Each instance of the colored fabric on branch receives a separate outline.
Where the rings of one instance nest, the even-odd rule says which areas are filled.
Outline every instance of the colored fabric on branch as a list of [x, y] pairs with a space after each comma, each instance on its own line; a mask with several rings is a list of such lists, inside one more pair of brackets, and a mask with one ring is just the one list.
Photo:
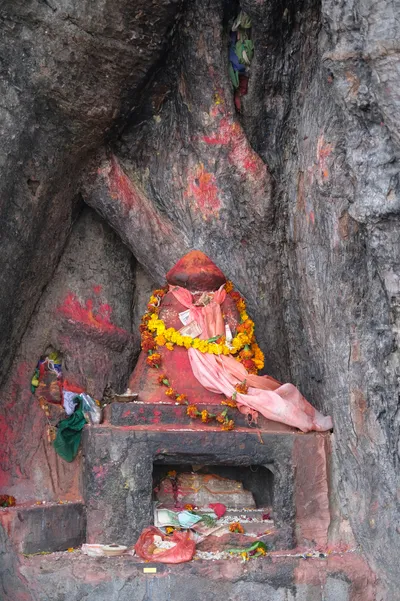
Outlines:
[[[332, 428], [332, 420], [318, 412], [301, 394], [295, 386], [289, 383], [283, 384], [268, 376], [260, 376], [249, 374], [245, 367], [230, 355], [214, 355], [207, 353], [201, 353], [192, 347], [188, 351], [191, 367], [196, 378], [206, 389], [212, 392], [222, 394], [229, 398], [234, 396], [240, 412], [250, 414], [255, 420], [259, 412], [268, 419], [296, 427], [305, 432], [313, 430], [320, 431], [326, 431]], [[189, 310], [191, 319], [196, 320], [202, 327], [201, 338], [207, 339], [224, 334], [224, 323], [220, 305], [225, 300], [226, 292], [222, 287], [214, 293], [211, 301], [206, 306], [195, 306], [190, 291], [180, 287], [171, 287], [171, 292], [180, 303]], [[245, 381], [248, 387], [247, 393], [237, 392], [235, 387]]]

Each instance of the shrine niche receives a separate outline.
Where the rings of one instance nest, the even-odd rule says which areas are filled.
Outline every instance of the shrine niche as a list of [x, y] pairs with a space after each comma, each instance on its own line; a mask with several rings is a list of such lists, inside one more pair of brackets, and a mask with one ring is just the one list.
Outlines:
[[[304, 433], [311, 430], [326, 431], [332, 429], [332, 419], [323, 416], [313, 408], [292, 384], [283, 384], [271, 377], [257, 375], [264, 366], [264, 355], [257, 343], [255, 335], [256, 327], [247, 313], [245, 300], [226, 279], [221, 270], [201, 251], [190, 251], [166, 275], [167, 287], [155, 291], [151, 297], [140, 327], [142, 340], [142, 352], [137, 365], [129, 381], [129, 389], [138, 393], [140, 402], [152, 402], [186, 404], [188, 415], [193, 418], [200, 417], [205, 424], [215, 418], [225, 430], [234, 427], [234, 421], [228, 419], [226, 405], [235, 408], [248, 417], [248, 422], [257, 421], [259, 412], [267, 419], [301, 429]], [[218, 405], [222, 402], [223, 410], [216, 414], [199, 407], [206, 404]]]

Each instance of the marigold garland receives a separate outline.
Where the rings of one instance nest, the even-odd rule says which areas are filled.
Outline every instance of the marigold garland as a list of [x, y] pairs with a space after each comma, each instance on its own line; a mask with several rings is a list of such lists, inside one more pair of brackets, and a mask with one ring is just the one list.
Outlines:
[[[218, 355], [232, 355], [241, 362], [250, 374], [257, 374], [264, 366], [264, 356], [256, 341], [254, 333], [254, 323], [249, 317], [246, 311], [246, 303], [239, 293], [233, 289], [233, 282], [227, 281], [225, 285], [226, 292], [235, 302], [240, 318], [236, 333], [230, 344], [226, 344], [225, 336], [204, 340], [183, 335], [173, 328], [166, 328], [164, 321], [158, 317], [162, 298], [167, 294], [168, 288], [155, 290], [151, 296], [147, 305], [148, 310], [143, 316], [140, 326], [142, 350], [148, 353], [147, 364], [154, 368], [160, 368], [162, 360], [161, 356], [157, 349], [164, 347], [171, 352], [176, 344], [187, 349], [194, 348], [203, 353], [208, 353]], [[191, 419], [200, 418], [203, 423], [208, 423], [215, 419], [221, 426], [222, 430], [230, 431], [234, 428], [234, 421], [228, 417], [226, 409], [217, 414], [209, 413], [206, 409], [199, 411], [196, 405], [189, 404], [187, 396], [176, 391], [171, 385], [166, 374], [161, 374], [158, 379], [159, 385], [167, 387], [165, 394], [179, 403], [185, 403], [187, 407], [186, 413]], [[235, 391], [231, 398], [220, 403], [229, 407], [236, 408], [236, 396], [237, 392], [247, 394], [248, 387], [245, 380], [235, 386]]]
[[[150, 354], [157, 347], [165, 347], [172, 351], [175, 345], [188, 349], [192, 347], [203, 353], [209, 353], [217, 355], [235, 355], [238, 360], [243, 363], [248, 371], [255, 374], [264, 367], [264, 356], [256, 341], [254, 333], [254, 323], [249, 317], [246, 311], [246, 303], [242, 296], [234, 290], [232, 282], [228, 281], [225, 285], [226, 293], [235, 301], [240, 317], [240, 322], [237, 327], [237, 331], [230, 345], [226, 344], [225, 336], [221, 336], [217, 339], [203, 340], [182, 335], [179, 331], [172, 328], [166, 328], [164, 321], [158, 317], [161, 300], [166, 293], [168, 289], [159, 289], [154, 291], [150, 298], [147, 306], [148, 312], [143, 316], [140, 328], [142, 340], [142, 349]], [[155, 367], [155, 360], [151, 360], [149, 364]]]

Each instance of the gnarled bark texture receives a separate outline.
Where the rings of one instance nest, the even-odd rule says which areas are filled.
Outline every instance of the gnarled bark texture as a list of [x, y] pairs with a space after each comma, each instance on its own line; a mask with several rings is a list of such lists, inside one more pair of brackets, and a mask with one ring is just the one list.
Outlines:
[[[4, 148], [1, 154], [2, 268], [0, 294], [2, 374], [10, 384], [16, 369], [8, 370], [37, 302], [40, 307], [49, 301], [41, 294], [55, 271], [79, 205], [78, 194], [109, 223], [137, 260], [136, 282], [162, 282], [166, 272], [182, 254], [194, 247], [206, 252], [246, 296], [267, 361], [267, 373], [296, 383], [313, 404], [334, 418], [332, 496], [336, 517], [331, 526], [333, 540], [351, 540], [351, 530], [380, 579], [382, 598], [393, 599], [398, 594], [399, 512], [398, 490], [399, 442], [398, 338], [400, 325], [399, 164], [399, 2], [360, 0], [290, 0], [284, 5], [276, 0], [242, 0], [242, 7], [252, 17], [255, 52], [247, 96], [242, 99], [243, 114], [236, 114], [227, 69], [228, 22], [239, 11], [239, 4], [218, 0], [135, 2], [74, 3], [67, 0], [31, 2], [4, 2], [1, 127]], [[117, 326], [135, 330], [140, 310], [127, 292], [123, 297], [110, 293], [112, 307], [122, 320]], [[113, 259], [104, 253], [103, 262], [111, 280]], [[27, 397], [20, 401], [21, 412], [33, 400]], [[82, 285], [75, 280], [71, 290], [77, 295]], [[122, 257], [128, 250], [116, 239]], [[26, 353], [26, 342], [22, 342], [17, 353]], [[76, 372], [82, 371], [85, 363], [77, 361]]]

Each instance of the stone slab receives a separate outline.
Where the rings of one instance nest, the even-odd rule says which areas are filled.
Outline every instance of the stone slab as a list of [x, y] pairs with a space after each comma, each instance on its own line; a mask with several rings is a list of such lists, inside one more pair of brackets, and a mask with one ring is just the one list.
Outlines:
[[[153, 425], [164, 424], [174, 424], [193, 425], [193, 420], [186, 413], [187, 407], [185, 404], [168, 403], [164, 394], [164, 399], [162, 393], [165, 388], [159, 387], [159, 402], [111, 402], [105, 409], [105, 421], [112, 425], [117, 426]], [[298, 432], [298, 430], [287, 425], [272, 421], [265, 418], [260, 414], [258, 417], [257, 427], [255, 424], [249, 424], [248, 418], [237, 410], [223, 405], [207, 404], [198, 403], [199, 410], [207, 409], [210, 413], [215, 414], [227, 409], [229, 419], [233, 419], [236, 425], [242, 427], [257, 428], [263, 430], [273, 432]]]
[[26, 505], [0, 509], [0, 521], [6, 533], [16, 549], [20, 553], [31, 554], [41, 552], [54, 552], [79, 547], [85, 541], [86, 533], [86, 511], [82, 502], [59, 504], [47, 503], [43, 505]]

